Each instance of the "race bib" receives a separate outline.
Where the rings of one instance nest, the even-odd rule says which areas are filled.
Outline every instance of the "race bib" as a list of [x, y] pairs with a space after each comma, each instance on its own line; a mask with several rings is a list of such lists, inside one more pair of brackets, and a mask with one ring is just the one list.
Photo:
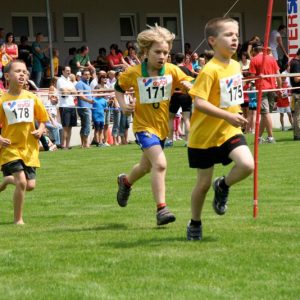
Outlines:
[[221, 79], [220, 80], [220, 108], [225, 108], [237, 105], [244, 103], [243, 91], [242, 80], [242, 74], [238, 74], [233, 76]]
[[142, 77], [138, 78], [138, 85], [140, 97], [140, 102], [141, 104], [145, 104], [158, 103], [163, 101], [170, 100], [171, 96], [172, 82], [172, 76], [170, 75], [165, 75], [167, 76], [147, 77]]
[[34, 118], [34, 100], [32, 99], [20, 99], [22, 100], [17, 100], [7, 101], [3, 103], [3, 108], [7, 119], [8, 125], [10, 125], [23, 122], [33, 122]]

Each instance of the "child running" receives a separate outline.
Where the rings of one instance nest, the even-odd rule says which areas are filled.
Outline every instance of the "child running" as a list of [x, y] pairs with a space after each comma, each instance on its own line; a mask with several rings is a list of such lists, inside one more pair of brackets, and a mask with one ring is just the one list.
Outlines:
[[[175, 221], [175, 215], [168, 210], [165, 197], [165, 179], [167, 163], [165, 155], [163, 151], [164, 143], [169, 131], [168, 127], [169, 101], [171, 96], [176, 88], [184, 86], [186, 89], [190, 89], [193, 78], [188, 76], [180, 70], [177, 66], [167, 63], [168, 55], [171, 49], [175, 36], [166, 29], [155, 25], [155, 26], [143, 31], [138, 35], [137, 40], [138, 45], [143, 55], [145, 55], [145, 61], [140, 65], [129, 67], [125, 72], [121, 74], [115, 86], [116, 95], [123, 113], [130, 114], [134, 112], [133, 129], [137, 142], [140, 146], [143, 152], [140, 162], [136, 164], [128, 175], [122, 173], [118, 177], [118, 183], [119, 187], [117, 195], [118, 204], [122, 207], [126, 207], [132, 186], [135, 182], [146, 174], [151, 172], [151, 179], [152, 191], [157, 208], [157, 225], [163, 225]], [[124, 92], [132, 87], [134, 89], [137, 102], [126, 104], [124, 97]]]
[[[28, 78], [26, 65], [23, 61], [15, 60], [7, 65], [5, 69], [5, 77], [9, 84], [8, 92], [4, 93], [0, 99], [0, 123], [2, 123], [2, 131], [0, 137], [0, 163], [4, 177], [3, 181], [0, 185], [0, 191], [4, 191], [8, 184], [15, 184], [15, 190], [13, 195], [14, 211], [14, 223], [18, 225], [23, 225], [23, 208], [25, 196], [25, 191], [32, 191], [35, 187], [36, 167], [41, 166], [38, 158], [39, 148], [38, 141], [42, 134], [45, 128], [45, 124], [48, 120], [48, 114], [41, 101], [38, 97], [30, 92], [23, 89]], [[35, 119], [39, 122], [38, 129], [35, 128]]]
[[189, 93], [195, 97], [194, 103], [195, 109], [192, 116], [188, 148], [189, 167], [197, 169], [197, 181], [191, 196], [191, 211], [192, 215], [187, 227], [187, 240], [202, 240], [202, 229], [201, 214], [206, 195], [211, 184], [215, 164], [220, 163], [227, 165], [233, 161], [234, 165], [230, 172], [225, 176], [216, 178], [212, 185], [215, 192], [213, 202], [213, 208], [217, 214], [222, 215], [226, 213], [229, 190], [231, 186], [250, 175], [254, 167], [253, 158], [240, 128], [248, 121], [239, 114], [243, 100], [242, 76], [239, 63], [231, 59], [232, 55], [237, 51], [239, 30], [237, 21], [230, 18], [219, 18], [210, 20], [206, 25], [205, 30], [206, 41], [214, 49], [214, 57], [208, 62], [200, 73]]

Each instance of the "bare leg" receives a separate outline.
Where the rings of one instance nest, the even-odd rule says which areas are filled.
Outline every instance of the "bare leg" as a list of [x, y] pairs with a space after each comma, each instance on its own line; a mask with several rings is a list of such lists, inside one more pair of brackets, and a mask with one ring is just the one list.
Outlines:
[[14, 208], [14, 223], [18, 225], [22, 225], [24, 224], [23, 217], [23, 208], [27, 183], [26, 177], [24, 171], [20, 171], [13, 174], [16, 188], [15, 189], [13, 196]]
[[201, 216], [202, 210], [206, 195], [211, 185], [212, 178], [214, 169], [212, 166], [211, 168], [205, 169], [198, 169], [197, 172], [197, 181], [192, 192], [191, 199], [191, 214], [192, 220], [196, 221], [200, 221], [201, 220]]
[[254, 168], [254, 162], [252, 154], [248, 146], [243, 145], [238, 147], [231, 151], [229, 155], [230, 159], [232, 159], [235, 164], [228, 174], [225, 178], [225, 183], [229, 186], [231, 186], [247, 177], [253, 172]]
[[14, 185], [15, 183], [14, 176], [12, 175], [8, 176], [5, 176], [3, 179], [3, 181], [0, 185], [0, 192], [4, 191], [6, 188], [8, 184], [12, 184]]
[[185, 130], [185, 137], [186, 141], [188, 141], [188, 137], [190, 129], [190, 112], [184, 112], [182, 113], [183, 119]]

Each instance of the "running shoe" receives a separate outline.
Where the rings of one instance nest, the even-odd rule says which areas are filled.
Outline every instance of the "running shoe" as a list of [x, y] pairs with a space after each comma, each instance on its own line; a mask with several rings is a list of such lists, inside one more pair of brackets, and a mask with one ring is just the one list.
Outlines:
[[198, 226], [195, 226], [191, 225], [191, 221], [190, 220], [187, 226], [187, 230], [186, 232], [187, 236], [187, 240], [202, 240], [202, 225]]
[[176, 219], [175, 215], [169, 211], [167, 207], [164, 207], [164, 208], [158, 211], [156, 216], [157, 218], [157, 225], [164, 225], [175, 221]]
[[215, 179], [212, 185], [213, 189], [214, 189], [215, 193], [213, 201], [213, 207], [215, 211], [218, 215], [222, 215], [226, 213], [227, 207], [228, 198], [229, 190], [225, 190], [220, 187], [219, 185], [220, 181], [225, 177], [219, 177]]
[[131, 190], [131, 187], [129, 187], [124, 183], [125, 177], [126, 179], [126, 174], [120, 174], [117, 179], [118, 185], [119, 186], [117, 194], [117, 201], [119, 205], [119, 206], [124, 207], [127, 205]]

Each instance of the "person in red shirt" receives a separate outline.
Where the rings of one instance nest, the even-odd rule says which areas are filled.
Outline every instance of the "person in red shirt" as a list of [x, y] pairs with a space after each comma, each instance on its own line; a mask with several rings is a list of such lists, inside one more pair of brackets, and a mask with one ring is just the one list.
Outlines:
[[125, 60], [121, 52], [116, 44], [112, 44], [110, 47], [110, 53], [107, 57], [108, 64], [110, 69], [116, 71], [124, 71], [129, 65]]
[[[261, 107], [261, 117], [259, 133], [259, 144], [264, 142], [269, 143], [275, 143], [275, 139], [273, 138], [272, 119], [270, 113], [273, 106], [274, 100], [274, 92], [264, 92], [264, 90], [275, 89], [276, 87], [276, 80], [277, 82], [277, 87], [281, 88], [282, 83], [280, 77], [272, 78], [266, 78], [262, 80], [262, 87], [263, 91]], [[249, 73], [256, 76], [263, 74], [265, 75], [276, 74], [280, 74], [278, 65], [275, 59], [271, 55], [266, 55], [265, 60], [265, 64], [263, 70], [261, 70], [263, 57], [263, 48], [261, 44], [254, 44], [253, 47], [253, 57], [250, 62]], [[266, 129], [268, 135], [265, 141], [262, 136], [265, 129]], [[256, 79], [256, 88], [258, 91], [258, 85], [259, 81]]]
[[[280, 114], [280, 120], [282, 131], [286, 130], [285, 129], [284, 124], [284, 113], [287, 113], [291, 126], [293, 126], [293, 121], [291, 112], [290, 103], [289, 99], [288, 90], [277, 91], [277, 97], [278, 97], [276, 102], [277, 110]], [[287, 88], [289, 87], [288, 83], [285, 77], [282, 77], [282, 88], [286, 89]]]

